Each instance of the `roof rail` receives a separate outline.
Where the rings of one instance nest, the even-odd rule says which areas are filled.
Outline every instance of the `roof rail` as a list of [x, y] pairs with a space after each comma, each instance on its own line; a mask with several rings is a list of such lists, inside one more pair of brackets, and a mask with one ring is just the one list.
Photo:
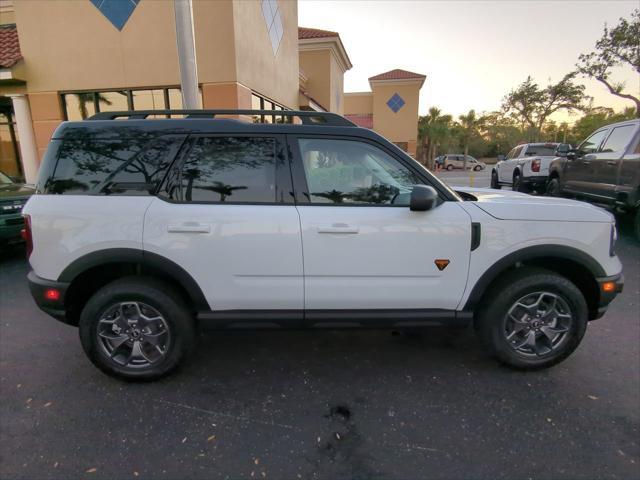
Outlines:
[[156, 115], [183, 115], [189, 118], [214, 118], [218, 115], [263, 115], [289, 117], [298, 117], [304, 125], [343, 126], [356, 127], [354, 123], [337, 114], [328, 112], [308, 111], [278, 110], [235, 110], [231, 109], [217, 110], [210, 110], [206, 109], [198, 110], [178, 110], [163, 109], [159, 110], [136, 110], [104, 112], [97, 113], [89, 118], [89, 120], [112, 120], [120, 118], [137, 119], [145, 119], [149, 116]]

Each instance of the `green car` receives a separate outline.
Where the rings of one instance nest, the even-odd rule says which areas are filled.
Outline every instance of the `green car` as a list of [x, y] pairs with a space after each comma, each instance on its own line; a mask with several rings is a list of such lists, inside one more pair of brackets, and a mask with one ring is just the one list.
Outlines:
[[16, 182], [4, 173], [0, 172], [0, 251], [9, 244], [16, 243], [21, 241], [21, 232], [24, 222], [21, 212], [23, 207], [29, 198], [34, 192], [34, 188], [24, 184]]

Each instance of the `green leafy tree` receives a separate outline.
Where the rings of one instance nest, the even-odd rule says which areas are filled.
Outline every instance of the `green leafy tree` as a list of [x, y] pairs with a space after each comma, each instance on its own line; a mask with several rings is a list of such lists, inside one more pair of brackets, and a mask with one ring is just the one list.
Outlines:
[[596, 42], [595, 51], [580, 55], [576, 71], [586, 77], [595, 79], [605, 85], [611, 94], [634, 102], [636, 111], [636, 116], [640, 118], [640, 97], [636, 88], [635, 95], [624, 91], [626, 86], [624, 82], [616, 82], [610, 78], [613, 69], [620, 67], [629, 67], [640, 76], [640, 8], [632, 12], [630, 21], [622, 17], [616, 26], [610, 29], [605, 24], [603, 36]]
[[588, 98], [584, 92], [585, 87], [575, 83], [575, 72], [567, 75], [557, 83], [552, 83], [542, 89], [530, 76], [520, 85], [504, 97], [502, 106], [504, 113], [511, 114], [524, 130], [528, 128], [530, 141], [538, 141], [544, 125], [552, 114], [563, 110], [570, 112], [584, 109], [584, 103]]

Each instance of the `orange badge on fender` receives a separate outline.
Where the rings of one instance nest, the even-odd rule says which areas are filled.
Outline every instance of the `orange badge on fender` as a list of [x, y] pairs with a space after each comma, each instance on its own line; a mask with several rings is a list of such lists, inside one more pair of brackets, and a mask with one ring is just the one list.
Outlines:
[[447, 259], [435, 259], [434, 262], [437, 267], [440, 271], [444, 270], [449, 264], [451, 262]]

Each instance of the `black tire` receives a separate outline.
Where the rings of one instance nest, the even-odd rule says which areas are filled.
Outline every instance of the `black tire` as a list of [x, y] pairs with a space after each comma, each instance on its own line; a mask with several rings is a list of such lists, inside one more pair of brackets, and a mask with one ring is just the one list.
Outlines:
[[[522, 370], [535, 370], [551, 367], [568, 357], [579, 345], [585, 333], [588, 319], [588, 310], [586, 302], [580, 290], [567, 278], [545, 269], [529, 267], [523, 267], [512, 271], [501, 278], [490, 290], [485, 297], [487, 303], [481, 306], [476, 316], [475, 327], [480, 338], [489, 351], [503, 363], [511, 367]], [[506, 338], [510, 319], [509, 312], [516, 303], [529, 295], [534, 297], [541, 292], [546, 292], [552, 297], [557, 296], [570, 311], [570, 325], [565, 325], [566, 331], [557, 335], [562, 335], [556, 346], [539, 354], [521, 352], [510, 342], [517, 342]], [[531, 327], [529, 331], [522, 331], [525, 336], [533, 334], [535, 338], [548, 341], [545, 334], [539, 329], [552, 328], [547, 325], [540, 326], [540, 321], [534, 315], [530, 322], [538, 322], [538, 330]]]
[[523, 185], [521, 174], [517, 171], [513, 175], [512, 190], [515, 191], [525, 193], [529, 192], [528, 191], [528, 190], [524, 184]]
[[[126, 277], [115, 281], [101, 288], [89, 299], [80, 316], [79, 327], [80, 338], [84, 351], [92, 362], [105, 373], [122, 379], [143, 381], [157, 379], [171, 372], [195, 349], [195, 330], [193, 317], [179, 294], [170, 286], [156, 279], [145, 277]], [[154, 362], [147, 365], [129, 366], [127, 361], [124, 365], [108, 354], [104, 340], [98, 340], [99, 323], [103, 329], [105, 313], [116, 308], [122, 308], [123, 301], [125, 305], [134, 303], [151, 309], [160, 314], [162, 321], [161, 336], [164, 332], [168, 334], [164, 351], [157, 354], [151, 345], [152, 353], [160, 357]], [[128, 344], [133, 345], [131, 338], [113, 350], [114, 353], [119, 348], [126, 350]], [[141, 329], [142, 335], [148, 335]], [[125, 334], [119, 330], [119, 335]]]
[[474, 171], [478, 171], [482, 170], [482, 167], [480, 165], [476, 165], [474, 168]]
[[454, 168], [452, 164], [448, 164], [446, 167], [446, 170], [449, 171], [453, 170], [453, 168]]
[[561, 196], [559, 179], [555, 177], [548, 182], [546, 189], [546, 195], [549, 196], [553, 197], [557, 197]]
[[636, 208], [636, 209], [634, 221], [634, 229], [636, 240], [640, 241], [640, 207]]
[[497, 173], [494, 169], [491, 174], [491, 183], [490, 185], [492, 189], [501, 189], [501, 186], [499, 182]]

